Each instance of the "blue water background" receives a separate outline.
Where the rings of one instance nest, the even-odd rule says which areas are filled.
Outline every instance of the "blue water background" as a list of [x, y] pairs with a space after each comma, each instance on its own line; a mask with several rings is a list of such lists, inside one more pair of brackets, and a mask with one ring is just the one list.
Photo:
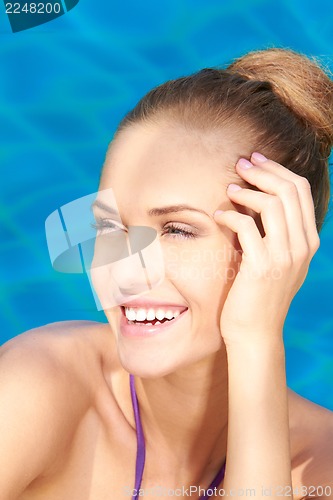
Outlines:
[[[30, 328], [56, 321], [71, 319], [88, 319], [105, 321], [103, 313], [97, 311], [87, 278], [82, 275], [57, 274], [50, 265], [44, 232], [44, 222], [49, 213], [65, 203], [96, 190], [106, 148], [120, 119], [146, 91], [165, 80], [193, 72], [203, 67], [223, 64], [250, 50], [274, 46], [288, 47], [317, 56], [333, 70], [333, 9], [331, 0], [316, 2], [302, 0], [271, 2], [250, 0], [238, 2], [173, 0], [166, 2], [109, 1], [81, 0], [73, 10], [61, 18], [28, 31], [12, 34], [2, 4], [0, 8], [0, 133], [1, 149], [0, 213], [1, 233], [0, 260], [0, 329], [2, 342]], [[332, 311], [333, 273], [333, 220], [330, 212], [321, 234], [321, 246], [311, 265], [307, 280], [293, 302], [285, 326], [288, 385], [302, 395], [333, 410], [333, 315]]]

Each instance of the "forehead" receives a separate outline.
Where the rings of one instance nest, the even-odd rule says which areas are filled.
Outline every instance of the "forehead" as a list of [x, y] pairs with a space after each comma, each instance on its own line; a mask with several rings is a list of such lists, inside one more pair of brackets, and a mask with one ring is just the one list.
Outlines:
[[209, 210], [208, 205], [214, 210], [216, 205], [220, 204], [223, 197], [227, 200], [226, 189], [227, 185], [232, 182], [240, 183], [241, 179], [235, 171], [235, 164], [240, 156], [233, 138], [222, 131], [204, 132], [195, 130], [188, 130], [179, 125], [160, 124], [152, 125], [132, 125], [121, 132], [109, 149], [106, 159], [101, 180], [100, 189], [113, 188], [118, 202], [134, 197], [139, 202], [145, 200], [156, 205], [166, 203], [192, 202], [196, 203], [200, 200]]
[[112, 176], [114, 180], [119, 176], [121, 170], [123, 175], [141, 173], [149, 173], [156, 177], [167, 170], [174, 175], [190, 174], [194, 176], [205, 172], [205, 177], [214, 178], [214, 183], [218, 180], [230, 182], [241, 180], [235, 170], [235, 164], [239, 158], [247, 153], [235, 136], [230, 130], [206, 131], [188, 129], [178, 124], [161, 123], [155, 124], [136, 124], [128, 127], [122, 131], [112, 143], [107, 154], [104, 170], [108, 177]]

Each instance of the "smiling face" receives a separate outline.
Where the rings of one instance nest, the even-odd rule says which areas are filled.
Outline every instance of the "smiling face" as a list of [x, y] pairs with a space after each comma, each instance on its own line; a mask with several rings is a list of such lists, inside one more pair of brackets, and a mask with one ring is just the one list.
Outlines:
[[[108, 152], [100, 184], [100, 190], [112, 188], [122, 221], [125, 226], [150, 226], [156, 230], [164, 258], [165, 276], [161, 283], [137, 299], [139, 305], [146, 310], [178, 311], [182, 313], [168, 324], [156, 325], [151, 332], [141, 325], [129, 325], [125, 315], [125, 309], [119, 306], [104, 311], [117, 340], [118, 354], [123, 365], [129, 372], [145, 377], [158, 377], [174, 371], [178, 368], [201, 360], [219, 350], [223, 344], [219, 328], [220, 314], [228, 292], [239, 267], [240, 256], [237, 236], [228, 229], [217, 225], [213, 218], [214, 210], [241, 209], [231, 203], [226, 193], [227, 184], [241, 181], [233, 168], [239, 156], [235, 153], [236, 149], [227, 139], [221, 140], [221, 134], [190, 131], [178, 126], [160, 123], [155, 125], [139, 124], [128, 127], [119, 134]], [[107, 273], [101, 273], [93, 280], [96, 293], [101, 297], [110, 286]], [[103, 226], [112, 225], [114, 218], [103, 208], [95, 206], [95, 216], [102, 221]]]

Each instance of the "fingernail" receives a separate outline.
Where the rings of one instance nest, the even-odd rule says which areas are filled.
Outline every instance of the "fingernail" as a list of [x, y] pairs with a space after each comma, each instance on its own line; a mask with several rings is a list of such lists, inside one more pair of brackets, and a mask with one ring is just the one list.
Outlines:
[[216, 210], [213, 215], [216, 216], [220, 215], [224, 212], [221, 210]]
[[228, 190], [229, 191], [234, 192], [238, 191], [242, 189], [239, 185], [235, 184], [231, 184], [233, 183], [229, 184], [227, 188]]
[[255, 152], [252, 154], [252, 158], [257, 161], [259, 162], [263, 162], [267, 161], [267, 158], [263, 155], [257, 152]]
[[242, 158], [238, 160], [238, 164], [240, 168], [244, 169], [248, 169], [252, 167], [253, 166], [251, 162], [250, 162], [244, 158]]

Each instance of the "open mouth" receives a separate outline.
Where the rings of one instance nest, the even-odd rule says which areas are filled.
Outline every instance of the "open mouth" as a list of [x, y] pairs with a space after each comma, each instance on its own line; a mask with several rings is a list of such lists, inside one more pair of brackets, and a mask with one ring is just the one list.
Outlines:
[[187, 307], [179, 308], [171, 307], [166, 309], [158, 308], [149, 308], [149, 309], [121, 306], [122, 314], [125, 316], [127, 324], [141, 326], [150, 326], [161, 325], [167, 323], [171, 323], [175, 320], [188, 309]]

